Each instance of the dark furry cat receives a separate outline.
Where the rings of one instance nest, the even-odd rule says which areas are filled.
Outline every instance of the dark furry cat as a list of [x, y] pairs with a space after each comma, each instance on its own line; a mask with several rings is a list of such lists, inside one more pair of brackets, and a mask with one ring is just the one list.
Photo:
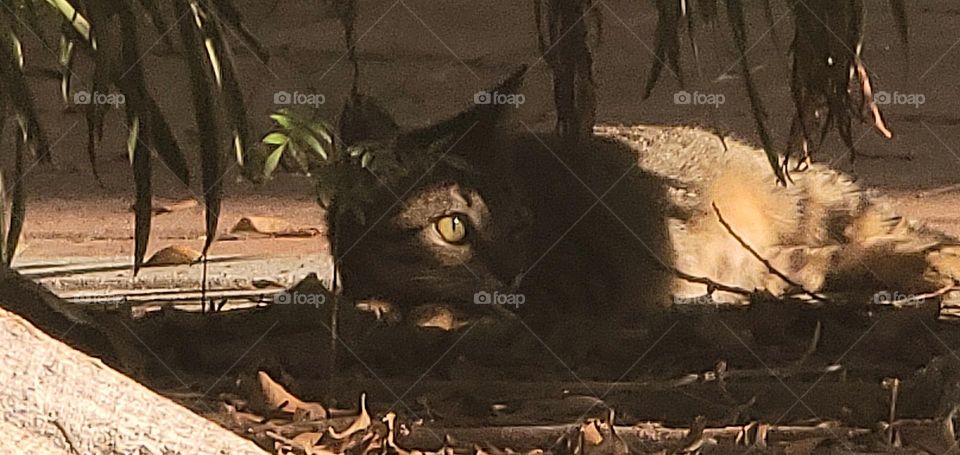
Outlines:
[[[936, 288], [939, 281], [924, 278], [925, 268], [956, 256], [939, 247], [945, 239], [882, 211], [845, 177], [817, 164], [793, 176], [795, 183], [786, 188], [776, 186], [762, 151], [740, 142], [692, 128], [646, 127], [598, 127], [596, 135], [573, 151], [561, 146], [552, 136], [517, 131], [509, 105], [479, 104], [452, 119], [424, 129], [402, 132], [384, 112], [363, 98], [353, 98], [342, 119], [345, 141], [379, 150], [368, 163], [388, 163], [362, 173], [363, 197], [338, 196], [328, 212], [336, 237], [333, 252], [338, 263], [343, 293], [353, 299], [386, 301], [403, 311], [437, 303], [466, 312], [513, 306], [538, 336], [548, 339], [601, 337], [624, 326], [639, 326], [651, 311], [668, 305], [676, 298], [706, 294], [706, 286], [676, 279], [674, 270], [747, 289], [764, 289], [779, 296], [798, 284], [806, 291], [863, 289], [860, 299], [882, 290], [907, 294]], [[792, 285], [773, 275], [717, 221], [714, 204], [743, 239], [791, 279]], [[520, 71], [490, 92], [503, 94], [515, 93], [520, 84]]]

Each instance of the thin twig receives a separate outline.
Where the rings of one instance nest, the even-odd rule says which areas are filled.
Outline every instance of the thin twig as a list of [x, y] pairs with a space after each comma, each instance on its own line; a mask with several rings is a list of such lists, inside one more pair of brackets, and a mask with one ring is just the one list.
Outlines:
[[736, 233], [723, 217], [716, 204], [712, 202], [712, 206], [720, 222], [727, 231], [735, 240], [758, 260], [765, 265], [769, 272], [775, 275], [788, 284], [800, 290], [805, 294], [809, 295], [813, 299], [822, 302], [827, 302], [825, 298], [804, 288], [804, 286], [794, 281], [778, 270], [767, 260], [758, 253], [741, 237]]
[[876, 302], [879, 304], [884, 304], [892, 306], [896, 308], [911, 307], [919, 306], [924, 302], [929, 299], [940, 297], [951, 291], [959, 289], [954, 282], [935, 291], [927, 293], [910, 296], [888, 302]]
[[674, 268], [670, 268], [671, 272], [679, 278], [689, 282], [703, 284], [708, 287], [708, 294], [712, 294], [712, 292], [716, 290], [738, 294], [748, 296], [754, 294], [754, 291], [747, 290], [747, 289], [734, 286], [726, 285], [713, 281], [708, 278], [690, 275]]

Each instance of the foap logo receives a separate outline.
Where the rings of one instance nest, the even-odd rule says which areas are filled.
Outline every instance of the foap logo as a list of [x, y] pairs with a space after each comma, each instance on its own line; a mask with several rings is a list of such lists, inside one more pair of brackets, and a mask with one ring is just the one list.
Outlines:
[[682, 90], [674, 93], [674, 104], [679, 105], [711, 105], [716, 108], [725, 103], [725, 95], [718, 93], [702, 93], [697, 91], [691, 92]]
[[316, 307], [319, 307], [325, 304], [326, 298], [325, 294], [319, 293], [313, 293], [291, 292], [286, 291], [275, 294], [273, 301], [274, 304], [283, 305], [308, 305]]
[[913, 303], [916, 299], [916, 297], [912, 295], [908, 295], [897, 291], [880, 291], [875, 294], [873, 298], [874, 304], [881, 305], [901, 305], [909, 303]]
[[82, 305], [98, 306], [113, 305], [118, 305], [124, 303], [126, 300], [124, 296], [96, 295], [84, 295], [66, 299], [71, 302]]
[[474, 102], [478, 105], [487, 105], [491, 104], [498, 105], [511, 105], [517, 108], [521, 105], [525, 103], [525, 96], [522, 94], [507, 94], [496, 92], [480, 91], [474, 94]]
[[718, 303], [708, 294], [702, 294], [704, 295], [688, 296], [673, 296], [673, 303], [676, 305], [710, 305]]
[[480, 305], [509, 305], [517, 308], [525, 302], [525, 295], [518, 293], [502, 293], [495, 291], [492, 293], [485, 291], [479, 291], [474, 294], [474, 303]]
[[273, 100], [275, 105], [308, 105], [318, 107], [325, 103], [325, 95], [318, 93], [305, 93], [297, 91], [292, 92], [282, 91], [274, 92]]
[[88, 105], [92, 104], [99, 105], [108, 105], [117, 108], [121, 105], [125, 104], [125, 96], [120, 93], [110, 93], [90, 92], [82, 90], [73, 94], [73, 103], [79, 105]]
[[879, 91], [875, 93], [873, 98], [875, 103], [879, 105], [911, 105], [916, 108], [925, 103], [925, 95], [918, 93], [907, 93]]

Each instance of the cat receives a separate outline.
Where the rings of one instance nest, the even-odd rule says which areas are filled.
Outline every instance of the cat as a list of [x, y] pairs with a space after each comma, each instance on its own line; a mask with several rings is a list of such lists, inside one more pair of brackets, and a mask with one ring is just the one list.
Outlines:
[[[352, 300], [386, 302], [404, 313], [437, 303], [461, 312], [509, 310], [545, 341], [594, 337], [643, 324], [665, 306], [711, 294], [711, 301], [744, 302], [744, 293], [714, 292], [717, 283], [727, 290], [764, 291], [777, 296], [792, 293], [865, 301], [881, 291], [906, 296], [929, 292], [952, 282], [956, 254], [949, 238], [892, 214], [844, 175], [817, 163], [791, 172], [791, 183], [778, 186], [762, 149], [696, 127], [597, 125], [592, 136], [574, 147], [562, 145], [552, 133], [533, 133], [518, 122], [511, 105], [476, 104], [457, 116], [425, 128], [404, 130], [371, 100], [358, 96], [348, 101], [341, 123], [343, 142], [376, 150], [362, 167], [356, 159], [344, 161], [363, 184], [334, 198], [327, 213], [342, 293]], [[523, 68], [488, 92], [512, 95], [520, 90]]]

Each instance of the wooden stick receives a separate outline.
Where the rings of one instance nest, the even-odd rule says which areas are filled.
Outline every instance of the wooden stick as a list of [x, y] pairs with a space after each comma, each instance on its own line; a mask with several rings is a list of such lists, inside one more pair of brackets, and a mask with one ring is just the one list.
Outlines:
[[[435, 434], [449, 435], [449, 439], [464, 444], [483, 444], [488, 447], [520, 449], [552, 448], [557, 441], [578, 433], [580, 425], [566, 425], [518, 426], [467, 428], [446, 428], [414, 427], [409, 434], [397, 436], [400, 447], [413, 447], [423, 450], [438, 450], [442, 448], [437, 442]], [[630, 446], [659, 449], [670, 447], [683, 442], [691, 430], [683, 428], [670, 428], [654, 423], [632, 426], [613, 426], [614, 432]], [[805, 426], [774, 425], [767, 427], [766, 436], [769, 440], [787, 442], [815, 438], [831, 439], [848, 438], [871, 434], [873, 430], [863, 428], [842, 426], [834, 422], [827, 422], [819, 425]], [[747, 426], [704, 428], [702, 437], [734, 443], [748, 430]]]

